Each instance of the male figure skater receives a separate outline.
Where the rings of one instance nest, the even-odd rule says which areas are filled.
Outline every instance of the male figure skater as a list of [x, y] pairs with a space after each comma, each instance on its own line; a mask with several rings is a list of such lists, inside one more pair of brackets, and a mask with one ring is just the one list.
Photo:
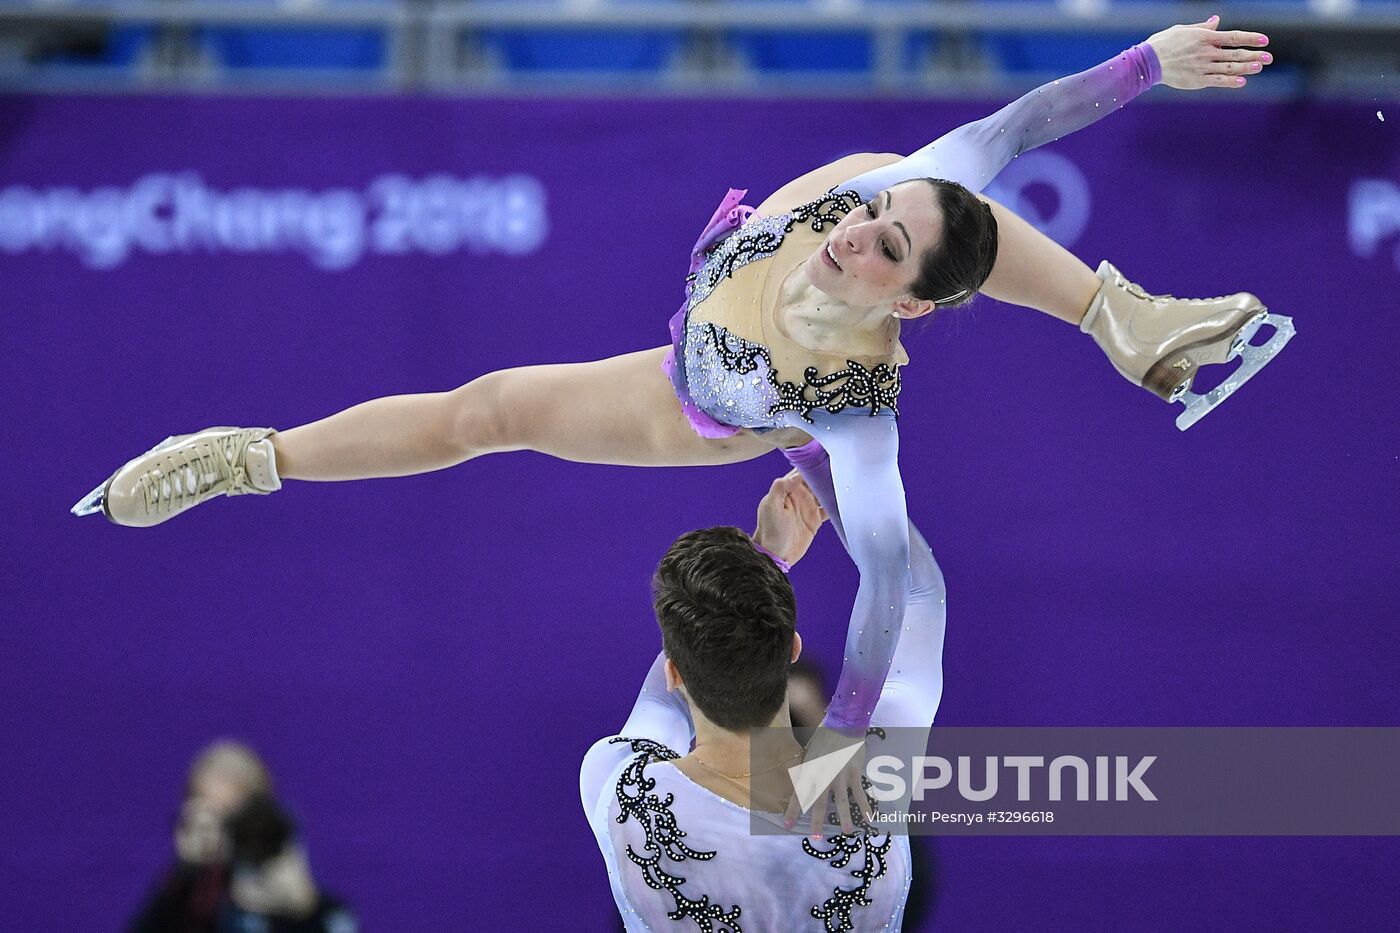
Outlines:
[[[908, 837], [881, 833], [878, 823], [856, 830], [848, 804], [841, 800], [835, 822], [813, 835], [754, 833], [750, 817], [782, 827], [790, 785], [787, 769], [803, 761], [798, 740], [761, 741], [750, 750], [750, 728], [792, 728], [786, 696], [789, 665], [801, 654], [793, 593], [784, 571], [803, 557], [825, 517], [820, 501], [830, 495], [823, 451], [811, 444], [795, 472], [776, 480], [758, 507], [757, 530], [750, 536], [735, 528], [717, 527], [686, 533], [671, 546], [653, 577], [654, 608], [664, 647], [648, 671], [632, 713], [619, 733], [594, 743], [581, 769], [581, 800], [607, 866], [613, 894], [628, 931], [698, 929], [724, 931], [899, 930], [910, 882]], [[942, 692], [941, 655], [945, 622], [944, 581], [927, 543], [910, 525], [912, 589], [899, 643], [871, 726], [916, 727], [928, 732]]]

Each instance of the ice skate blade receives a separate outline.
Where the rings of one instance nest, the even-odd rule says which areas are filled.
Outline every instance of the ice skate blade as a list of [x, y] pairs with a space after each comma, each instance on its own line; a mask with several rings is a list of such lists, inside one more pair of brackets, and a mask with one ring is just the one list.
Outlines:
[[1185, 404], [1185, 410], [1176, 418], [1176, 426], [1184, 432], [1226, 399], [1267, 365], [1297, 332], [1290, 317], [1265, 313], [1261, 319], [1251, 322], [1247, 329], [1251, 338], [1261, 324], [1266, 324], [1276, 327], [1276, 332], [1265, 344], [1258, 346], [1246, 344], [1240, 348], [1238, 354], [1241, 359], [1241, 365], [1218, 386], [1203, 395], [1187, 391], [1180, 400]]
[[1226, 362], [1236, 359], [1250, 343], [1260, 327], [1265, 324], [1270, 316], [1266, 310], [1261, 310], [1258, 314], [1251, 318], [1241, 330], [1237, 333], [1232, 342]]
[[[138, 457], [130, 461], [105, 481], [76, 503], [70, 510], [71, 514], [81, 517], [98, 513], [105, 513], [106, 490], [117, 474]], [[170, 436], [140, 456], [145, 456], [171, 446], [176, 440], [177, 436]]]
[[80, 517], [102, 512], [105, 500], [105, 493], [109, 480], [101, 484], [80, 500], [70, 509], [71, 514]]

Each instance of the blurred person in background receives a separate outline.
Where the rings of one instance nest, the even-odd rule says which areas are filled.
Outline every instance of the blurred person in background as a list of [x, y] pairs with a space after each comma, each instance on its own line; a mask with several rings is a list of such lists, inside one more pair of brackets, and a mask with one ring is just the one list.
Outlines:
[[358, 921], [341, 900], [320, 890], [311, 874], [306, 854], [297, 840], [295, 824], [271, 795], [261, 792], [250, 795], [225, 822], [232, 872], [228, 900], [220, 914], [219, 933], [357, 933]]
[[355, 920], [337, 900], [320, 895], [311, 878], [303, 852], [294, 843], [294, 827], [271, 796], [274, 782], [258, 754], [242, 743], [224, 740], [209, 745], [193, 761], [174, 832], [176, 863], [128, 927], [131, 933], [321, 933], [355, 933]]
[[224, 823], [252, 794], [272, 792], [272, 779], [264, 763], [252, 749], [236, 741], [217, 741], [201, 751], [192, 764], [174, 831], [175, 864], [129, 928], [134, 933], [214, 933], [217, 929], [218, 913], [226, 898], [230, 875]]

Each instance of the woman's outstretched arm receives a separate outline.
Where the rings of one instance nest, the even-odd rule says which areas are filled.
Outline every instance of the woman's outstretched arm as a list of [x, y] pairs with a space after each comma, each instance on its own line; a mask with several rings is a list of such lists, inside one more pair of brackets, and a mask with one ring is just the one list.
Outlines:
[[1017, 155], [1081, 129], [1120, 108], [1158, 82], [1182, 89], [1244, 86], [1246, 74], [1254, 73], [1273, 60], [1262, 48], [1268, 41], [1262, 34], [1244, 31], [1217, 31], [1218, 16], [1201, 24], [1173, 26], [1094, 68], [1039, 87], [986, 118], [955, 129], [904, 159], [850, 179], [844, 186], [868, 198], [893, 185], [912, 178], [933, 177], [955, 181], [975, 192], [980, 191]]
[[[862, 742], [880, 699], [898, 649], [911, 589], [911, 543], [903, 488], [897, 467], [898, 436], [894, 417], [847, 413], [819, 418], [809, 429], [816, 439], [803, 447], [784, 451], [816, 496], [860, 571], [860, 582], [848, 629], [840, 678], [820, 728], [805, 750], [808, 761], [843, 750], [853, 742]], [[815, 833], [827, 810], [826, 804], [812, 805], [834, 791], [837, 817], [845, 833], [853, 828], [850, 800], [862, 800], [860, 776], [865, 754], [853, 754], [831, 782], [812, 799], [795, 793], [785, 816], [789, 829], [810, 806], [811, 831]]]
[[908, 523], [904, 491], [897, 464], [898, 436], [894, 416], [873, 417], [850, 413], [818, 416], [817, 423], [807, 428], [817, 440], [802, 448], [783, 451], [815, 494], [859, 570], [860, 581], [850, 620], [841, 675], [822, 725], [844, 732], [864, 734], [878, 701], [898, 642], [910, 581]]

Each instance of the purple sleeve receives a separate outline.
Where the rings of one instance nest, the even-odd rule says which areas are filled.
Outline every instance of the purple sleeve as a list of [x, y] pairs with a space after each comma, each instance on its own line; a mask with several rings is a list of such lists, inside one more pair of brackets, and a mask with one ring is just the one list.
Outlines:
[[825, 509], [859, 571], [860, 580], [846, 638], [842, 672], [822, 725], [845, 732], [864, 732], [878, 702], [898, 643], [910, 587], [910, 546], [904, 492], [897, 464], [898, 436], [894, 418], [851, 413], [836, 415], [814, 412], [815, 424], [806, 428], [821, 441], [787, 453]]
[[858, 176], [839, 188], [855, 190], [866, 199], [899, 182], [920, 177], [942, 178], [958, 182], [975, 192], [981, 191], [1015, 156], [1086, 127], [1119, 108], [1161, 81], [1161, 68], [1154, 49], [1144, 42], [1089, 70], [1051, 82], [1031, 92], [984, 119], [961, 126], [900, 161]]
[[784, 574], [789, 574], [791, 570], [791, 565], [785, 560], [763, 546], [756, 541], [753, 541], [754, 548], [772, 560]]

